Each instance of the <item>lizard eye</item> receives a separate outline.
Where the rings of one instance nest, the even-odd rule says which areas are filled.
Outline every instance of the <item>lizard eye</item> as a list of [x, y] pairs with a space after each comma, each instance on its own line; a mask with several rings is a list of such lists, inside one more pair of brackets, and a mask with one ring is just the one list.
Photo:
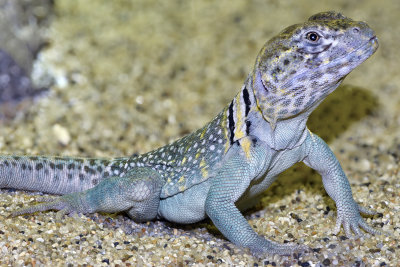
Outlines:
[[314, 32], [308, 32], [306, 35], [306, 39], [312, 42], [316, 42], [320, 39], [320, 35], [318, 33]]

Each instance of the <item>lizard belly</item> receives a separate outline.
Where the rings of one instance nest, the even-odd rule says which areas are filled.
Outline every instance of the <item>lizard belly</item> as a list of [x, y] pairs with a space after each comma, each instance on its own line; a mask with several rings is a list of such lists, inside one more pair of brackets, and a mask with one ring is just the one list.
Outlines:
[[205, 202], [210, 186], [209, 180], [208, 180], [196, 185], [182, 192], [167, 198], [161, 199], [158, 212], [159, 217], [167, 220], [172, 222], [185, 224], [190, 223], [194, 223], [202, 220], [207, 217], [205, 210]]

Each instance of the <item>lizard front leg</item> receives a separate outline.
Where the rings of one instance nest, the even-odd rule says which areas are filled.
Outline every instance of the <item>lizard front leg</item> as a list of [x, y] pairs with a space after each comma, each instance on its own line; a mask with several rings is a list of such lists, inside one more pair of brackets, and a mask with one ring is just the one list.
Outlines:
[[266, 253], [287, 255], [299, 250], [305, 249], [304, 246], [289, 244], [279, 244], [268, 240], [256, 233], [248, 223], [236, 206], [235, 203], [250, 185], [251, 181], [259, 176], [265, 170], [266, 160], [268, 157], [267, 147], [259, 139], [247, 137], [238, 141], [230, 148], [225, 157], [219, 170], [212, 179], [211, 186], [206, 199], [205, 208], [207, 214], [223, 235], [236, 245], [249, 248], [253, 254], [259, 256]]
[[58, 217], [65, 214], [78, 213], [86, 214], [97, 212], [106, 212], [110, 213], [124, 211], [128, 211], [128, 215], [133, 219], [137, 221], [144, 221], [156, 218], [158, 210], [161, 189], [163, 183], [158, 173], [149, 168], [134, 168], [122, 177], [111, 177], [103, 180], [96, 186], [88, 190], [69, 194], [58, 197], [54, 200], [50, 200], [40, 204], [18, 210], [12, 213], [11, 216], [17, 216], [23, 214], [49, 210], [59, 210]]
[[306, 139], [307, 145], [309, 148], [308, 154], [303, 162], [310, 167], [318, 171], [322, 178], [325, 189], [330, 197], [335, 201], [337, 208], [337, 219], [334, 231], [336, 235], [343, 224], [346, 236], [351, 237], [351, 231], [358, 235], [362, 234], [360, 227], [366, 231], [373, 234], [380, 234], [382, 231], [377, 230], [366, 224], [360, 214], [360, 212], [371, 215], [376, 213], [358, 205], [353, 198], [350, 184], [337, 159], [326, 143], [316, 135], [310, 133]]

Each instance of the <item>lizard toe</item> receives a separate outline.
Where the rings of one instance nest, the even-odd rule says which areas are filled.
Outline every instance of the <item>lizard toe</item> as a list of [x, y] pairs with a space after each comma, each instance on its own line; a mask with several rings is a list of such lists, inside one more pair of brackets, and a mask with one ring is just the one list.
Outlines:
[[260, 258], [265, 257], [265, 255], [270, 255], [277, 254], [283, 256], [290, 256], [294, 254], [295, 253], [302, 253], [310, 250], [310, 248], [309, 247], [305, 245], [301, 245], [293, 243], [288, 243], [282, 244], [268, 240], [268, 245], [255, 248], [251, 248], [251, 253], [252, 251], [253, 256]]
[[370, 226], [363, 220], [362, 219], [359, 223], [360, 227], [366, 231], [367, 232], [374, 235], [380, 235], [385, 234], [383, 235], [388, 235], [388, 233], [386, 233], [378, 229], [376, 229]]
[[359, 237], [363, 236], [363, 234], [361, 230], [358, 225], [352, 224], [351, 227], [352, 231], [354, 232], [357, 237]]
[[361, 213], [368, 215], [376, 215], [377, 213], [376, 211], [369, 209], [360, 205], [358, 205], [358, 208]]

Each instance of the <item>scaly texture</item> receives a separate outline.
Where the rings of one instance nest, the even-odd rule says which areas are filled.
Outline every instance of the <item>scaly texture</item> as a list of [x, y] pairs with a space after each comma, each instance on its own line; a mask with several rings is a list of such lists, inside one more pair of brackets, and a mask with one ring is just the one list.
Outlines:
[[336, 12], [324, 12], [312, 16], [306, 23], [290, 26], [266, 43], [258, 55], [255, 65], [240, 92], [212, 121], [202, 128], [168, 145], [142, 155], [115, 159], [89, 159], [30, 156], [1, 156], [0, 161], [0, 187], [22, 189], [64, 195], [54, 200], [16, 211], [12, 215], [17, 215], [52, 209], [60, 210], [59, 214], [126, 211], [133, 220], [144, 221], [158, 218], [180, 223], [195, 223], [209, 216], [225, 237], [237, 245], [249, 248], [254, 254], [261, 255], [268, 253], [289, 254], [306, 248], [302, 245], [277, 244], [256, 234], [239, 211], [247, 208], [259, 194], [268, 188], [277, 175], [297, 162], [302, 161], [321, 174], [325, 188], [337, 205], [338, 217], [335, 231], [339, 231], [343, 224], [346, 235], [362, 234], [360, 227], [371, 233], [380, 233], [363, 222], [360, 212], [374, 214], [354, 202], [349, 183], [338, 161], [325, 142], [307, 129], [306, 124], [309, 115], [328, 94], [335, 90], [347, 74], [373, 54], [378, 46], [377, 39], [366, 23], [354, 21]]

